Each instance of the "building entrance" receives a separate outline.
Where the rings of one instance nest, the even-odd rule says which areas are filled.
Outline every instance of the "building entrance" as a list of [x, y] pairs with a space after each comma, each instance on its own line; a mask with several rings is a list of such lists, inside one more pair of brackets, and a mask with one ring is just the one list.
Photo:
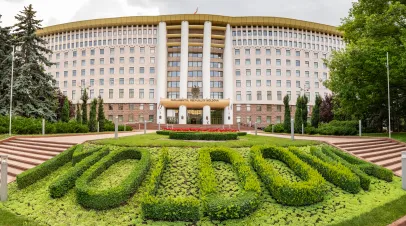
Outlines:
[[203, 111], [200, 109], [188, 109], [187, 112], [187, 124], [203, 124]]
[[224, 120], [223, 119], [224, 110], [214, 109], [216, 110], [211, 110], [211, 124], [223, 124]]

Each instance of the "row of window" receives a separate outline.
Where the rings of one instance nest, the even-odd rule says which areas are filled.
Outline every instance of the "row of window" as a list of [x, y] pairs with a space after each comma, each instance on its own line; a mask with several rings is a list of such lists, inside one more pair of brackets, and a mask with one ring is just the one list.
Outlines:
[[[128, 70], [128, 74], [133, 75], [131, 74], [135, 74], [135, 68], [133, 67], [129, 67]], [[109, 68], [109, 75], [113, 75], [116, 73], [115, 68]], [[87, 73], [86, 69], [81, 69], [80, 72], [81, 76], [85, 76], [88, 74]], [[99, 68], [99, 75], [104, 75], [105, 73], [105, 68]], [[124, 75], [125, 73], [124, 67], [120, 67], [119, 70], [119, 74]], [[145, 68], [143, 67], [139, 67], [139, 74], [144, 74], [145, 72]], [[155, 74], [155, 67], [150, 67], [149, 69], [149, 73], [151, 74]], [[90, 69], [89, 71], [89, 75], [95, 75], [95, 69]], [[74, 77], [77, 76], [77, 70], [72, 70], [71, 73], [72, 71], [71, 75]], [[64, 71], [63, 73], [64, 77], [68, 77], [69, 75], [69, 71]], [[55, 77], [58, 78], [60, 77], [60, 72], [55, 72]]]
[[[280, 59], [276, 59], [276, 66], [282, 66], [282, 60]], [[251, 59], [247, 58], [249, 59], [245, 59], [245, 64], [246, 66], [251, 65]], [[302, 66], [301, 65], [301, 61], [300, 60], [296, 60], [295, 62], [295, 66], [298, 67]], [[286, 63], [285, 66], [293, 66], [291, 65], [291, 61], [290, 59], [286, 59]], [[262, 62], [260, 58], [256, 58], [256, 62], [255, 60], [256, 65], [261, 65], [261, 61]], [[239, 59], [235, 59], [235, 65], [241, 65], [241, 60]], [[319, 62], [313, 62], [314, 68], [319, 68]], [[271, 65], [271, 59], [266, 59], [266, 65]], [[310, 67], [310, 61], [305, 61], [305, 65], [306, 67]], [[326, 69], [327, 69], [327, 64], [325, 63], [323, 63], [323, 68]]]
[[[116, 58], [112, 57], [108, 59], [110, 64], [115, 64], [116, 62]], [[128, 60], [129, 64], [134, 64], [135, 62], [135, 58], [130, 56]], [[99, 58], [99, 65], [105, 65], [105, 59], [103, 58]], [[63, 68], [69, 68], [69, 61], [64, 61], [63, 66]], [[121, 64], [125, 64], [125, 59], [124, 57], [120, 57], [119, 59], [119, 63]], [[145, 62], [145, 57], [140, 57], [139, 62], [139, 64], [144, 64]], [[73, 68], [77, 66], [77, 61], [75, 60], [73, 60], [71, 64]], [[80, 62], [80, 66], [86, 66], [86, 60], [81, 60]], [[150, 59], [149, 63], [154, 64], [155, 62], [155, 57], [150, 57]], [[90, 65], [95, 65], [95, 59], [90, 59], [89, 62]], [[60, 68], [61, 66], [62, 65], [58, 62], [59, 63], [55, 63], [55, 68]]]
[[[238, 56], [242, 53], [241, 52], [242, 49], [235, 48], [237, 49], [234, 49], [234, 55]], [[247, 49], [243, 49], [245, 53], [245, 55], [249, 56], [252, 52], [251, 49], [247, 48], [249, 49], [245, 48]], [[275, 49], [275, 52], [276, 56], [281, 56], [282, 54], [282, 50], [280, 49]], [[270, 49], [265, 49], [265, 54], [269, 56], [272, 55], [272, 50]], [[285, 52], [285, 56], [291, 56], [291, 52], [293, 52], [289, 49], [286, 49]], [[262, 49], [255, 49], [255, 55], [261, 55], [262, 51]], [[295, 56], [300, 57], [303, 50], [301, 51], [297, 50], [299, 51], [295, 51]], [[306, 51], [305, 53], [305, 57], [308, 58], [310, 57], [310, 52]], [[313, 56], [314, 58], [318, 59], [319, 57], [319, 53], [314, 53]], [[327, 54], [322, 54], [322, 58], [326, 59], [327, 58]]]
[[[256, 98], [255, 100], [259, 101], [266, 100], [271, 101], [272, 99], [272, 91], [266, 91], [266, 99], [263, 99], [263, 92], [261, 91], [257, 91], [256, 94]], [[246, 101], [252, 101], [253, 99], [252, 95], [253, 95], [251, 91], [246, 91]], [[236, 100], [238, 101], [242, 101], [242, 96], [241, 91], [237, 91], [236, 94]], [[282, 101], [283, 96], [282, 95], [282, 91], [277, 91], [277, 99], [278, 101]], [[304, 92], [304, 95], [310, 100], [308, 101], [312, 101], [311, 97], [310, 92]], [[296, 91], [296, 97], [298, 97], [301, 95], [302, 91]], [[287, 91], [286, 94], [287, 95], [291, 98], [291, 91]], [[315, 92], [314, 96], [320, 95], [319, 94], [319, 92]]]
[[[224, 95], [223, 92], [210, 92], [210, 98], [213, 99], [224, 99]], [[167, 92], [167, 98], [172, 99], [176, 99], [180, 98], [180, 93], [178, 92]], [[187, 98], [189, 99], [194, 98], [192, 92], [188, 92], [187, 94]], [[203, 94], [201, 91], [198, 97], [199, 98], [203, 98]]]
[[274, 40], [275, 41], [264, 39], [265, 40], [259, 39], [247, 39], [249, 40], [243, 39], [244, 40], [238, 39], [240, 40], [233, 40], [233, 45], [236, 46], [263, 46], [261, 45], [268, 46], [276, 46], [285, 47], [298, 48], [302, 48], [311, 50], [324, 51], [340, 50], [343, 48], [332, 46], [331, 46], [316, 44], [298, 42], [294, 41], [294, 42], [290, 41]]
[[[246, 69], [245, 71], [245, 75], [248, 76], [252, 76], [251, 69]], [[256, 69], [256, 76], [262, 76], [262, 70], [260, 69]], [[276, 76], [282, 76], [282, 70], [280, 69], [276, 69]], [[241, 71], [242, 70], [238, 69], [234, 72], [237, 77], [241, 76]], [[272, 70], [270, 69], [266, 69], [266, 76], [271, 76], [272, 74]], [[287, 77], [291, 76], [292, 72], [291, 70], [287, 70], [286, 69], [285, 74]], [[300, 70], [297, 70], [295, 71], [296, 77], [301, 77], [301, 72]], [[319, 72], [314, 72], [314, 78], [317, 79], [319, 78]], [[310, 71], [305, 71], [304, 75], [306, 76], [304, 77], [310, 77]], [[327, 72], [323, 72], [323, 80], [326, 80], [327, 78]]]
[[[123, 47], [122, 47], [118, 49], [120, 54], [125, 54], [127, 48]], [[109, 48], [109, 51], [110, 55], [114, 55], [116, 52], [116, 48], [112, 47], [114, 48]], [[139, 47], [139, 53], [141, 54], [145, 54], [145, 47]], [[86, 56], [88, 52], [88, 50], [81, 50], [80, 53], [81, 56]], [[98, 50], [100, 56], [105, 54], [105, 50], [106, 49], [102, 48]], [[90, 49], [90, 54], [91, 56], [95, 56], [96, 54], [96, 49]], [[129, 53], [134, 54], [135, 52], [135, 47], [129, 47]], [[72, 51], [72, 56], [73, 58], [78, 56], [78, 51], [76, 50], [74, 51]], [[154, 54], [155, 52], [155, 47], [150, 47], [149, 50], [150, 54]], [[67, 51], [69, 52], [64, 52], [63, 55], [65, 59], [69, 57], [69, 53], [71, 52]], [[56, 60], [60, 59], [61, 55], [61, 53], [56, 53], [55, 56]], [[53, 55], [49, 55], [49, 60], [51, 61]]]
[[[305, 89], [310, 89], [310, 81], [305, 81], [304, 88]], [[262, 85], [262, 80], [256, 80], [256, 87], [261, 87]], [[276, 80], [276, 87], [282, 87], [282, 81], [280, 80]], [[246, 84], [245, 87], [251, 87], [252, 85], [252, 84], [251, 80], [246, 80]], [[291, 80], [286, 80], [286, 88], [291, 88]], [[301, 81], [296, 81], [296, 88], [303, 88], [301, 85]], [[315, 83], [314, 81], [314, 88], [320, 88], [320, 82], [316, 81]], [[266, 85], [267, 87], [271, 87], [272, 86], [271, 82], [272, 84], [271, 80], [266, 80]], [[236, 80], [236, 87], [241, 87], [241, 80]]]
[[[136, 104], [132, 104], [128, 104], [128, 110], [136, 110]], [[147, 110], [144, 107], [144, 105], [148, 105], [146, 104], [137, 104], [138, 105], [138, 109], [141, 110]], [[120, 110], [124, 110], [124, 104], [118, 104], [117, 109]], [[112, 104], [108, 104], [108, 110], [114, 110], [114, 105]], [[149, 109], [150, 111], [154, 110], [154, 105], [156, 104], [148, 104], [149, 105]]]
[[[125, 96], [125, 90], [123, 89], [119, 89], [118, 96], [119, 99], [130, 98], [136, 98], [135, 95], [135, 89], [129, 89], [128, 92], [128, 96]], [[140, 99], [144, 99], [145, 97], [144, 89], [139, 89], [139, 90], [137, 98]], [[108, 92], [108, 99], [114, 99], [114, 89], [109, 89]], [[89, 99], [96, 98], [94, 89], [90, 89], [89, 92]], [[154, 99], [155, 97], [154, 89], [149, 89], [149, 99]], [[97, 95], [105, 99], [104, 94], [104, 89], [99, 89], [99, 95]], [[72, 100], [76, 100], [76, 90], [72, 90]], [[63, 91], [63, 94], [67, 96], [67, 91]]]
[[157, 43], [157, 39], [155, 38], [142, 38], [138, 38], [138, 43], [136, 38], [133, 39], [130, 38], [126, 39], [116, 39], [100, 40], [88, 41], [72, 43], [63, 44], [48, 46], [46, 47], [51, 50], [54, 51], [79, 48], [97, 46], [101, 46], [122, 45], [141, 44], [148, 45], [146, 44], [152, 45], [150, 44], [156, 45]]

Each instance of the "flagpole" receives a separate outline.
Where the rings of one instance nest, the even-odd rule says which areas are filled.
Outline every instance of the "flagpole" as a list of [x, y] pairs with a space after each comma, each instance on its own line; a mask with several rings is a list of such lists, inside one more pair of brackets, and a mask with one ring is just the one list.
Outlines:
[[388, 118], [389, 124], [388, 122], [389, 134], [389, 138], [391, 138], [391, 115], [390, 98], [390, 91], [389, 74], [389, 56], [387, 51], [387, 74], [388, 90], [388, 112], [389, 116]]
[[14, 58], [15, 52], [15, 48], [13, 45], [12, 58], [12, 63], [11, 74], [11, 78], [10, 95], [10, 104], [9, 121], [9, 134], [11, 137], [12, 121], [12, 106], [13, 90], [13, 81], [14, 65]]

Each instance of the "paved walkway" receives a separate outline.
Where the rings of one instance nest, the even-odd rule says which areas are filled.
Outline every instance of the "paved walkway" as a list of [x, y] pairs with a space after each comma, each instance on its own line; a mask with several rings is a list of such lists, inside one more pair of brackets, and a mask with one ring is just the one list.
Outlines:
[[[98, 134], [84, 135], [64, 136], [47, 137], [43, 137], [39, 136], [40, 137], [36, 137], [24, 138], [27, 140], [43, 141], [56, 142], [66, 142], [79, 144], [90, 140], [97, 140], [101, 139], [114, 138], [114, 133], [110, 133], [106, 134]], [[123, 137], [137, 135], [144, 134], [144, 131], [136, 131], [134, 132], [126, 132], [120, 133], [119, 132], [118, 137]], [[155, 133], [155, 131], [153, 130], [147, 130], [147, 133]]]

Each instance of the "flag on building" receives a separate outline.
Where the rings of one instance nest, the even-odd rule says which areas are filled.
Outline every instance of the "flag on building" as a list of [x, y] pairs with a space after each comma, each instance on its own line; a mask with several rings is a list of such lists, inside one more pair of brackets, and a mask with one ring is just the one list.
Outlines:
[[197, 7], [195, 12], [193, 13], [196, 14], [197, 14], [198, 11], [198, 7]]

